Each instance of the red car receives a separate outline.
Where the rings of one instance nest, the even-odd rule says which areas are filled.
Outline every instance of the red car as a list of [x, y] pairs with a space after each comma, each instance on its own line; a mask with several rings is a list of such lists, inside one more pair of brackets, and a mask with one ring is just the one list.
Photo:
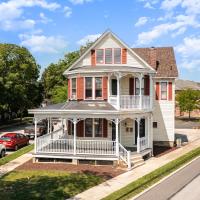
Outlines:
[[0, 144], [4, 144], [6, 147], [6, 149], [11, 149], [18, 150], [19, 148], [20, 147], [25, 146], [29, 144], [29, 138], [26, 136], [20, 133], [8, 133], [4, 134], [4, 135], [0, 137]]

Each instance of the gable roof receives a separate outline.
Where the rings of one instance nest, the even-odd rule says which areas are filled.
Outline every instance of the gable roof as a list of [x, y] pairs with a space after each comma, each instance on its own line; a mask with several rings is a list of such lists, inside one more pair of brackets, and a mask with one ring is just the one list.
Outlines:
[[94, 44], [89, 47], [79, 58], [79, 59], [76, 60], [64, 73], [65, 76], [69, 70], [70, 71], [75, 65], [76, 65], [89, 53], [90, 53], [91, 50], [95, 48], [95, 46], [97, 46], [104, 38], [110, 34], [111, 35], [128, 50], [140, 61], [150, 70], [154, 72], [156, 71], [142, 58], [136, 53], [126, 44], [113, 33], [113, 32], [109, 30], [105, 32], [94, 42]]
[[157, 48], [154, 47], [150, 48], [132, 48], [132, 50], [136, 53], [144, 60], [153, 68], [156, 70], [156, 77], [178, 77], [178, 71], [175, 58], [173, 47], [159, 47]]

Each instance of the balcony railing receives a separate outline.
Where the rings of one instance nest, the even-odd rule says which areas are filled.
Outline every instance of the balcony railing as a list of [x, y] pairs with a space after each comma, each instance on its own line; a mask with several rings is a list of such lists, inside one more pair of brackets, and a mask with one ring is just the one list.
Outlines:
[[[150, 96], [146, 96], [142, 95], [141, 98], [141, 103], [140, 100], [140, 96], [138, 95], [120, 95], [120, 109], [150, 109]], [[110, 97], [110, 102], [113, 106], [117, 108], [117, 96], [115, 97], [111, 96], [113, 97]]]

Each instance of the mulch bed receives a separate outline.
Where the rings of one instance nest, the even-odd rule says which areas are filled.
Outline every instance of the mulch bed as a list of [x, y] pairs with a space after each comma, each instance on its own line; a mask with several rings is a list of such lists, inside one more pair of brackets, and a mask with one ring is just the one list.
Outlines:
[[177, 149], [177, 147], [168, 147], [154, 146], [153, 151], [154, 157], [159, 157], [171, 152]]
[[103, 177], [103, 178], [107, 180], [119, 175], [125, 172], [127, 170], [120, 169], [113, 166], [108, 165], [98, 166], [86, 164], [82, 164], [76, 165], [64, 163], [33, 163], [32, 158], [31, 160], [16, 168], [16, 170], [46, 170], [51, 171], [49, 170], [56, 171], [54, 170], [64, 171], [72, 173], [88, 173]]

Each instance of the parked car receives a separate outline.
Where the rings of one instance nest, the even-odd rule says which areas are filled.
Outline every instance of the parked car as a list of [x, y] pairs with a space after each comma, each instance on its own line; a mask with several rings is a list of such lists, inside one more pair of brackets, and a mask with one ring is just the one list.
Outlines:
[[6, 152], [6, 148], [4, 144], [0, 144], [0, 156], [1, 158], [5, 156]]
[[8, 133], [4, 134], [4, 135], [0, 137], [0, 144], [1, 144], [5, 145], [6, 149], [11, 149], [18, 150], [20, 147], [25, 146], [29, 144], [29, 138], [23, 134], [19, 133]]
[[[45, 120], [43, 120], [38, 123], [37, 124], [37, 135], [38, 137], [42, 135], [46, 134], [47, 130], [47, 121]], [[24, 133], [24, 134], [30, 138], [30, 139], [34, 139], [35, 135], [35, 128], [34, 121], [33, 123], [26, 127], [25, 126]]]

